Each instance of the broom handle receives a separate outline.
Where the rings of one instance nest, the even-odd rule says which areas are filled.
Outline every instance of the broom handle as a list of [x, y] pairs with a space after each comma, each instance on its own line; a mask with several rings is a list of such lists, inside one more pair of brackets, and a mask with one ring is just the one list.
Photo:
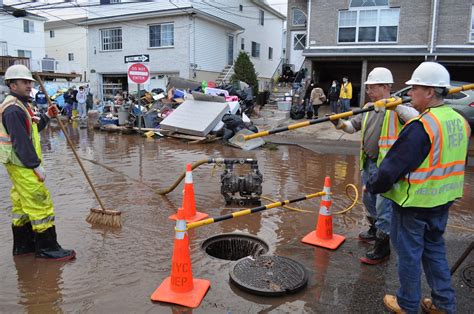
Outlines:
[[[76, 150], [73, 143], [70, 138], [61, 120], [57, 116], [56, 118], [57, 120], [60, 127], [60, 128], [64, 134], [67, 141], [78, 163], [88, 182], [100, 206], [103, 212], [104, 210], [105, 212], [105, 207], [98, 194], [89, 176], [86, 171]], [[45, 95], [48, 103], [48, 107], [53, 105], [46, 90], [42, 81], [41, 78], [38, 73], [35, 73], [36, 80], [37, 80], [40, 85], [41, 89]]]

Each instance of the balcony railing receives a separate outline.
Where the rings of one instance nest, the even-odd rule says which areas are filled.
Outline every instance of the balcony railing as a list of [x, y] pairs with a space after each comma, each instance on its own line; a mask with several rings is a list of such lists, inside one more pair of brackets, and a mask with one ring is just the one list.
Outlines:
[[11, 66], [17, 64], [22, 64], [30, 68], [30, 58], [18, 57], [4, 56], [0, 56], [0, 73], [5, 73], [6, 69]]
[[31, 66], [30, 69], [35, 72], [41, 72], [62, 73], [69, 73], [80, 74], [81, 72], [80, 64], [77, 62], [68, 61], [64, 61], [52, 59], [45, 58], [40, 60], [32, 59], [30, 62]]

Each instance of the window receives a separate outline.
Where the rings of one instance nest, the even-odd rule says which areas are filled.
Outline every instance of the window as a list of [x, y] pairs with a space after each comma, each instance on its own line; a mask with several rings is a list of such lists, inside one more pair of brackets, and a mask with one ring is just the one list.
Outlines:
[[28, 50], [18, 50], [18, 57], [32, 58], [32, 51]]
[[262, 26], [264, 25], [264, 12], [263, 10], [259, 10], [259, 25], [263, 25]]
[[111, 29], [102, 29], [100, 30], [101, 36], [101, 45], [102, 51], [106, 51], [121, 50], [122, 48], [122, 29], [120, 28], [113, 28]]
[[388, 0], [352, 0], [350, 4], [350, 7], [361, 7], [380, 6], [388, 6]]
[[164, 47], [170, 47], [174, 46], [174, 23], [166, 23], [168, 24], [149, 25], [149, 48]]
[[245, 42], [244, 38], [241, 38], [241, 50], [245, 50]]
[[26, 33], [33, 33], [34, 31], [34, 22], [29, 20], [23, 20], [23, 25], [25, 34]]
[[239, 11], [242, 12], [243, 10], [243, 5], [239, 5]]
[[396, 42], [397, 38], [399, 18], [399, 8], [370, 8], [366, 9], [345, 10], [339, 12], [339, 19], [338, 42], [341, 43], [354, 43], [377, 42]]
[[292, 25], [295, 26], [305, 26], [307, 21], [306, 15], [302, 10], [297, 8], [293, 8], [292, 11]]
[[269, 47], [268, 52], [268, 59], [271, 60], [273, 59], [273, 48], [271, 47]]
[[304, 49], [306, 45], [306, 34], [295, 34], [293, 40], [293, 50], [304, 50]]
[[110, 0], [110, 4], [121, 3], [121, 0]]
[[251, 55], [252, 57], [259, 58], [260, 56], [260, 44], [252, 41], [252, 46]]
[[474, 6], [472, 6], [471, 19], [470, 36], [470, 41], [473, 42], [474, 42]]
[[6, 41], [0, 41], [0, 56], [7, 56], [8, 54], [8, 46]]
[[50, 30], [49, 32], [49, 36], [50, 38], [54, 38], [55, 36], [55, 31], [54, 30]]
[[74, 53], [68, 53], [68, 60], [70, 61], [74, 61]]

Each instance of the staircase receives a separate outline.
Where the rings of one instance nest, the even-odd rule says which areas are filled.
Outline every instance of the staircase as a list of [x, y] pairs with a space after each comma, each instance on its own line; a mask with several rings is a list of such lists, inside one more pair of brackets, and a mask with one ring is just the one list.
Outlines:
[[233, 65], [227, 65], [220, 73], [217, 78], [216, 81], [216, 83], [220, 84], [224, 84], [229, 83], [231, 78], [234, 73], [234, 69]]

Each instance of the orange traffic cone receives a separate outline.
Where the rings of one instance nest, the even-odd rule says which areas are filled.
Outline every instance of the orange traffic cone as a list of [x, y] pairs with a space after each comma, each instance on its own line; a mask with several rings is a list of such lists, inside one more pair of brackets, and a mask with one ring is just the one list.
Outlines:
[[333, 234], [332, 216], [330, 212], [330, 207], [332, 203], [330, 193], [330, 178], [326, 176], [323, 191], [327, 193], [327, 194], [323, 196], [320, 205], [320, 210], [316, 228], [316, 230], [310, 233], [303, 238], [301, 242], [331, 249], [335, 249], [340, 246], [345, 239], [345, 237], [337, 234]]
[[175, 236], [172, 263], [171, 276], [166, 278], [151, 296], [151, 301], [158, 301], [172, 303], [194, 308], [199, 305], [210, 286], [210, 281], [203, 279], [194, 279], [192, 273], [192, 269], [189, 246], [189, 240], [186, 231], [186, 222], [184, 219], [184, 209], [180, 208], [177, 214], [177, 218], [175, 230]]
[[[208, 214], [197, 212], [196, 208], [193, 182], [192, 173], [192, 165], [187, 163], [186, 170], [185, 183], [183, 193], [183, 201], [182, 206], [184, 209], [184, 213], [186, 222], [193, 222], [201, 220], [207, 218]], [[172, 220], [177, 220], [176, 214], [174, 214], [168, 217]]]

